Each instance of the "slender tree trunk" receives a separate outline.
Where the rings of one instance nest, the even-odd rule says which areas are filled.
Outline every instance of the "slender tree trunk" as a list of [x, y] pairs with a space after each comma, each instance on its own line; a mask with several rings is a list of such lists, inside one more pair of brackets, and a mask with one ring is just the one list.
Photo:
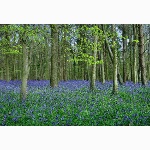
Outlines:
[[58, 61], [58, 25], [51, 25], [51, 32], [52, 40], [51, 55], [52, 53], [51, 60], [51, 73], [50, 86], [53, 87], [57, 87], [58, 85], [57, 73], [58, 69], [57, 70], [58, 64], [57, 65]]
[[[102, 65], [98, 64], [96, 70], [97, 68], [97, 79], [101, 82], [102, 81], [101, 76], [101, 66]], [[100, 51], [97, 52], [98, 58], [98, 60], [101, 60], [100, 53]]]
[[127, 74], [126, 76], [127, 70], [126, 66], [127, 64], [126, 58], [127, 44], [127, 36], [126, 38], [127, 34], [126, 31], [127, 33], [126, 29], [127, 31], [127, 27], [126, 26], [128, 25], [123, 24], [123, 81], [125, 84], [126, 80], [126, 78]]
[[129, 38], [129, 42], [130, 56], [130, 78], [132, 82], [133, 80], [133, 54], [132, 56], [133, 51], [133, 47], [132, 44], [133, 46], [132, 41], [132, 30], [130, 27]]
[[7, 57], [9, 57], [6, 53], [6, 81], [8, 82], [10, 79], [9, 66], [9, 58]]
[[103, 63], [101, 65], [101, 71], [102, 81], [103, 85], [105, 82], [105, 78], [104, 65], [104, 61], [103, 50], [100, 51], [101, 59], [102, 61], [103, 59]]
[[35, 79], [38, 80], [39, 79], [38, 74], [38, 69], [37, 62], [37, 58], [36, 56], [35, 63]]
[[[112, 93], [115, 94], [118, 92], [118, 88], [117, 75], [117, 50], [115, 44], [115, 40], [116, 40], [114, 36], [113, 41], [113, 89]], [[115, 25], [112, 25], [112, 33], [116, 32], [115, 31]]]
[[144, 38], [143, 29], [143, 25], [141, 24], [137, 25], [139, 26], [139, 64], [140, 62], [139, 66], [140, 64], [141, 73], [141, 77], [142, 85], [144, 85], [145, 87], [146, 83], [146, 70], [145, 65], [144, 50]]
[[[46, 66], [45, 79], [48, 80], [49, 78], [49, 60], [48, 47], [46, 49], [46, 54], [48, 54], [44, 57], [46, 57]], [[46, 43], [46, 45], [47, 45], [47, 44]]]
[[[78, 79], [76, 77], [76, 66], [77, 68], [76, 63], [77, 62], [73, 61], [73, 72], [74, 80]], [[73, 54], [73, 60], [75, 56]]]
[[63, 64], [64, 62], [63, 69], [63, 80], [66, 81], [67, 81], [68, 75], [68, 70], [67, 66], [68, 68], [67, 61], [67, 55], [65, 51], [64, 53], [64, 57], [63, 60], [64, 58]]
[[148, 78], [146, 79], [150, 80], [150, 33], [149, 35], [149, 40], [148, 47], [148, 51], [147, 58], [148, 56], [147, 69], [147, 76]]
[[17, 79], [16, 74], [16, 63], [17, 59], [16, 61], [16, 55], [14, 55], [13, 70], [13, 79], [16, 80]]
[[61, 82], [63, 79], [63, 65], [64, 67], [63, 62], [64, 64], [63, 59], [64, 55], [63, 48], [63, 47], [60, 43], [59, 49], [60, 47], [60, 75], [61, 73], [60, 78]]
[[61, 79], [61, 43], [58, 39], [58, 81], [62, 80]]
[[64, 35], [62, 39], [62, 44], [63, 42], [62, 49], [62, 61], [63, 67], [62, 65], [63, 76], [63, 80], [66, 81], [67, 81], [68, 77], [68, 70], [67, 55], [67, 44], [68, 46], [67, 39], [67, 33], [66, 29], [67, 31], [67, 27], [65, 24], [64, 29]]
[[1, 69], [1, 78], [0, 79], [3, 80], [4, 78], [4, 70], [2, 66]]
[[[6, 54], [6, 81], [8, 82], [10, 79], [10, 71], [9, 60], [9, 56], [10, 55]], [[5, 37], [8, 43], [7, 44], [8, 47], [10, 47], [10, 39], [7, 31], [5, 34]]]
[[136, 60], [137, 62], [136, 58], [137, 48], [137, 44], [136, 40], [138, 40], [137, 32], [136, 25], [133, 25], [134, 39], [135, 40], [134, 43], [133, 56], [133, 82], [136, 83], [137, 83], [137, 63]]
[[104, 56], [104, 69], [105, 75], [105, 79], [108, 80], [108, 59], [109, 59], [107, 54], [108, 54], [106, 51], [106, 41], [105, 43]]
[[22, 74], [22, 78], [21, 93], [20, 94], [21, 100], [25, 100], [27, 96], [27, 82], [29, 70], [28, 65], [28, 52], [26, 48], [26, 44], [23, 43], [22, 47], [23, 51], [23, 55], [22, 53], [23, 59]]
[[95, 89], [95, 85], [96, 75], [96, 61], [97, 49], [97, 45], [98, 37], [99, 36], [95, 35], [94, 40], [94, 50], [92, 51], [93, 53], [94, 60], [94, 64], [92, 64], [91, 69], [91, 78], [90, 85], [90, 89], [93, 90]]
[[[148, 82], [150, 79], [150, 33], [146, 35], [146, 48], [145, 52], [146, 50], [145, 54], [146, 53], [145, 57], [147, 58], [146, 61], [146, 78]], [[150, 28], [149, 29], [150, 31]]]
[[90, 72], [89, 68], [89, 65], [87, 63], [87, 80], [90, 80], [90, 75], [89, 70]]

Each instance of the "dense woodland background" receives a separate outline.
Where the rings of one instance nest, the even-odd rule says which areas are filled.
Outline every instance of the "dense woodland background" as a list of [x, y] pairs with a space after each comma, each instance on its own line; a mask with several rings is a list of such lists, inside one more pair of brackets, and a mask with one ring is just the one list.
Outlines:
[[13, 80], [22, 80], [21, 93], [21, 98], [25, 100], [26, 96], [27, 80], [50, 80], [50, 87], [57, 87], [59, 81], [76, 80], [90, 80], [90, 87], [93, 91], [95, 87], [95, 81], [97, 80], [103, 83], [107, 80], [113, 80], [113, 93], [117, 93], [118, 84], [124, 84], [127, 80], [132, 81], [135, 83], [140, 82], [145, 86], [150, 79], [150, 25], [144, 24], [72, 24], [50, 24], [52, 25], [44, 24], [20, 24], [16, 25], [14, 24], [8, 25], [0, 24], [0, 80], [4, 80], [8, 81]]

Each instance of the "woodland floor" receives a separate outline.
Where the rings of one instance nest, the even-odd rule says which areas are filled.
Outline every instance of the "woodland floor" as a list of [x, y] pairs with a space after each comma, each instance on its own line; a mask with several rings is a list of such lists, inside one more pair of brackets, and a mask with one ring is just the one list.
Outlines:
[[67, 81], [65, 82], [61, 81], [58, 87], [53, 89], [49, 85], [49, 80], [43, 80], [37, 81], [33, 80], [28, 81], [28, 96], [26, 100], [22, 102], [19, 98], [19, 96], [21, 81], [12, 81], [8, 82], [0, 80], [0, 125], [3, 126], [130, 126], [150, 126], [150, 80], [147, 86], [143, 87], [140, 83], [134, 84], [128, 81], [123, 85], [119, 85], [118, 94], [116, 95], [112, 95], [112, 81], [108, 81], [104, 84], [97, 81], [96, 84], [97, 89], [93, 91], [89, 90], [89, 81], [73, 80]]

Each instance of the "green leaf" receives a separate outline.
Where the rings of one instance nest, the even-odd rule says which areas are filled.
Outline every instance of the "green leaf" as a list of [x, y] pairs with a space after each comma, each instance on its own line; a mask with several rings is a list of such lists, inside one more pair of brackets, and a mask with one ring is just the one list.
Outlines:
[[139, 40], [134, 40], [131, 42], [139, 43]]

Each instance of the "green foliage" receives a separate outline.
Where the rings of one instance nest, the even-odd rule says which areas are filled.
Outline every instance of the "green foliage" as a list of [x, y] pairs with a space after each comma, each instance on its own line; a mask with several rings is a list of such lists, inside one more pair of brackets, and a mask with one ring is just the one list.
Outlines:
[[22, 47], [21, 45], [16, 45], [18, 46], [14, 46], [10, 48], [6, 49], [3, 48], [2, 51], [3, 51], [2, 54], [15, 54], [13, 55], [23, 54], [19, 51], [21, 51]]
[[102, 64], [103, 62], [103, 60], [97, 60], [95, 63], [95, 59], [94, 56], [92, 56], [86, 53], [80, 52], [80, 55], [77, 56], [68, 60], [71, 62], [71, 61], [75, 61], [76, 63], [81, 62], [85, 62], [90, 65], [97, 64]]
[[134, 40], [131, 42], [139, 43], [139, 40]]
[[[20, 126], [24, 125], [28, 126], [37, 126], [48, 125], [61, 126], [66, 125], [83, 126], [130, 126], [128, 125], [139, 126], [150, 125], [150, 119], [149, 115], [150, 111], [149, 98], [149, 87], [144, 88], [142, 87], [135, 88], [131, 90], [131, 87], [120, 86], [119, 89], [118, 95], [111, 95], [111, 89], [109, 86], [106, 90], [106, 85], [101, 85], [102, 90], [96, 90], [92, 92], [89, 91], [88, 87], [84, 87], [73, 91], [65, 89], [67, 88], [61, 89], [57, 88], [52, 90], [51, 88], [43, 87], [39, 89], [38, 87], [34, 89], [34, 92], [30, 92], [26, 101], [21, 103], [19, 99], [19, 94], [11, 91], [9, 92], [0, 92], [0, 98], [1, 102], [0, 107], [1, 107], [0, 112], [0, 124], [10, 126]], [[5, 116], [8, 117], [4, 120]]]
[[124, 39], [128, 39], [128, 36], [125, 36], [125, 37], [121, 35], [120, 38], [126, 40]]
[[112, 48], [116, 48], [117, 43], [114, 41], [113, 40], [112, 47]]
[[[105, 42], [105, 37], [103, 32], [98, 25], [80, 25], [78, 29], [77, 30], [77, 38], [78, 38], [77, 42], [77, 46], [78, 50], [74, 53], [73, 58], [72, 58], [68, 61], [75, 61], [76, 63], [80, 61], [85, 62], [89, 65], [98, 64], [102, 64], [103, 62], [103, 60], [96, 60], [96, 63], [94, 57], [92, 56], [92, 52], [96, 49], [98, 50], [96, 51], [102, 50], [104, 42]], [[96, 43], [93, 41], [95, 36], [98, 36], [98, 43]]]
[[18, 51], [19, 50], [14, 50], [10, 49], [9, 52], [3, 52], [3, 54], [23, 54]]

